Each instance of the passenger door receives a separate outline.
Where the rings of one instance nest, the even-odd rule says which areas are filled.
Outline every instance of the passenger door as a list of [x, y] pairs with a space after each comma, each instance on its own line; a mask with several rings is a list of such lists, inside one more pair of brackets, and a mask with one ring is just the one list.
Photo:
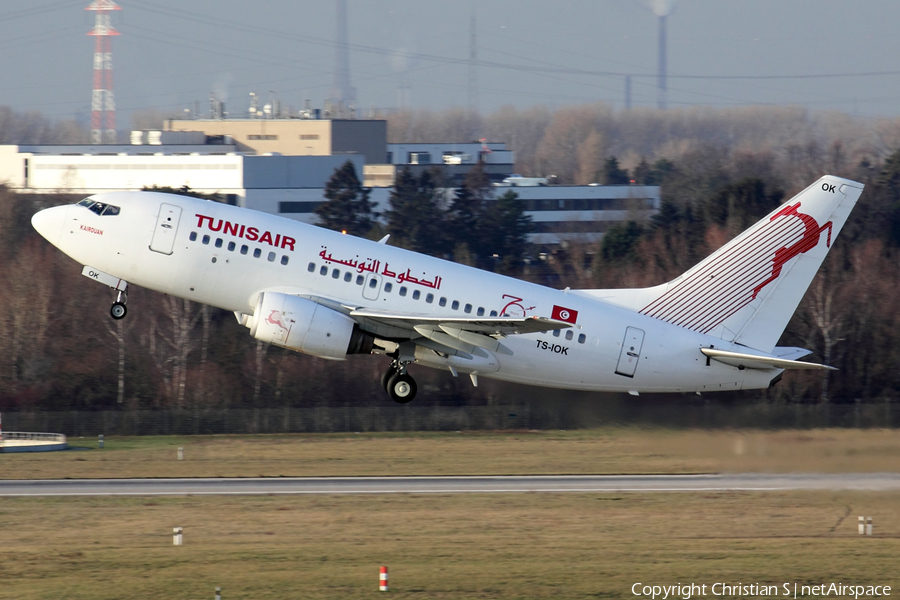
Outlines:
[[615, 373], [621, 375], [628, 377], [634, 377], [639, 360], [644, 337], [644, 331], [633, 327], [627, 327]]
[[172, 255], [182, 209], [174, 205], [162, 203], [161, 205], [150, 248], [153, 251], [168, 255]]

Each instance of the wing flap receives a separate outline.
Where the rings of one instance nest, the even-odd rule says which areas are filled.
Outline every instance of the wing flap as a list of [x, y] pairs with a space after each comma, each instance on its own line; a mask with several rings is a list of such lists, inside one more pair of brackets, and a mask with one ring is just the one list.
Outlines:
[[348, 314], [352, 317], [368, 318], [394, 326], [402, 326], [413, 330], [419, 325], [431, 326], [434, 330], [447, 328], [484, 335], [508, 335], [536, 333], [572, 327], [571, 323], [543, 317], [527, 317], [523, 318], [509, 317], [470, 317], [438, 316], [430, 314], [402, 313], [373, 309], [355, 309]]
[[699, 348], [703, 354], [714, 360], [740, 369], [744, 368], [764, 370], [771, 369], [817, 370], [837, 370], [836, 368], [822, 364], [810, 363], [769, 356], [733, 352], [709, 348]]
[[413, 328], [424, 337], [438, 343], [463, 352], [484, 358], [488, 357], [487, 353], [481, 348], [475, 345], [469, 344], [451, 336], [441, 331], [438, 331], [427, 325], [417, 325]]

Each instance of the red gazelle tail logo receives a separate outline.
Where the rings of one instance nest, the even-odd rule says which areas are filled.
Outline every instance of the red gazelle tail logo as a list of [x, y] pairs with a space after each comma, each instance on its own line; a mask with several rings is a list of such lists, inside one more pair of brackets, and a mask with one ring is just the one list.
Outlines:
[[754, 288], [752, 297], [754, 300], [762, 289], [780, 276], [783, 265], [795, 257], [810, 250], [819, 244], [822, 232], [827, 228], [828, 232], [826, 243], [826, 247], [830, 247], [833, 225], [830, 220], [820, 227], [816, 220], [809, 215], [798, 212], [799, 203], [787, 206], [771, 217], [770, 222], [780, 217], [795, 216], [802, 221], [805, 229], [800, 240], [789, 246], [784, 246], [776, 250], [772, 263], [772, 271], [769, 277]]

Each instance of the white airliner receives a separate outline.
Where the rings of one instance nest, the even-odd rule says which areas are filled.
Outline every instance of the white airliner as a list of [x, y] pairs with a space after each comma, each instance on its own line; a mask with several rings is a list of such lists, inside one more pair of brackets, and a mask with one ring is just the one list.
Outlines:
[[556, 290], [390, 246], [350, 236], [252, 210], [181, 196], [147, 192], [115, 192], [93, 195], [76, 204], [41, 210], [31, 221], [41, 235], [83, 266], [83, 275], [112, 287], [117, 297], [110, 310], [113, 318], [124, 318], [127, 286], [132, 284], [228, 310], [259, 340], [322, 358], [339, 360], [356, 353], [386, 354], [392, 360], [381, 381], [391, 398], [402, 403], [414, 399], [417, 385], [406, 369], [413, 363], [468, 374], [476, 386], [480, 376], [547, 387], [614, 392], [696, 392], [766, 388], [778, 381], [785, 369], [831, 369], [827, 366], [797, 361], [811, 351], [775, 345], [863, 190], [863, 184], [826, 175], [675, 280], [649, 289]]

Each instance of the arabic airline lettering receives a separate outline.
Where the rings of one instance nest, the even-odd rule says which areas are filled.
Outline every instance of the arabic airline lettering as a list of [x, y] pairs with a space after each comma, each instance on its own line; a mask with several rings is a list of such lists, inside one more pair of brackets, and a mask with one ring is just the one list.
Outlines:
[[[232, 311], [253, 337], [303, 353], [339, 361], [354, 353], [384, 355], [390, 360], [381, 382], [392, 399], [408, 403], [417, 393], [410, 365], [441, 368], [454, 376], [467, 373], [477, 386], [478, 376], [547, 387], [616, 392], [698, 392], [765, 388], [779, 380], [784, 369], [826, 369], [831, 367], [798, 361], [810, 351], [776, 346], [779, 338], [863, 190], [861, 183], [826, 175], [672, 282], [650, 288], [557, 290], [263, 213], [182, 196], [145, 192], [114, 192], [88, 197], [77, 204], [41, 210], [31, 219], [36, 231], [83, 266], [83, 274], [114, 289], [113, 318], [124, 318], [129, 284]], [[165, 220], [165, 253], [154, 244], [155, 223]]]

